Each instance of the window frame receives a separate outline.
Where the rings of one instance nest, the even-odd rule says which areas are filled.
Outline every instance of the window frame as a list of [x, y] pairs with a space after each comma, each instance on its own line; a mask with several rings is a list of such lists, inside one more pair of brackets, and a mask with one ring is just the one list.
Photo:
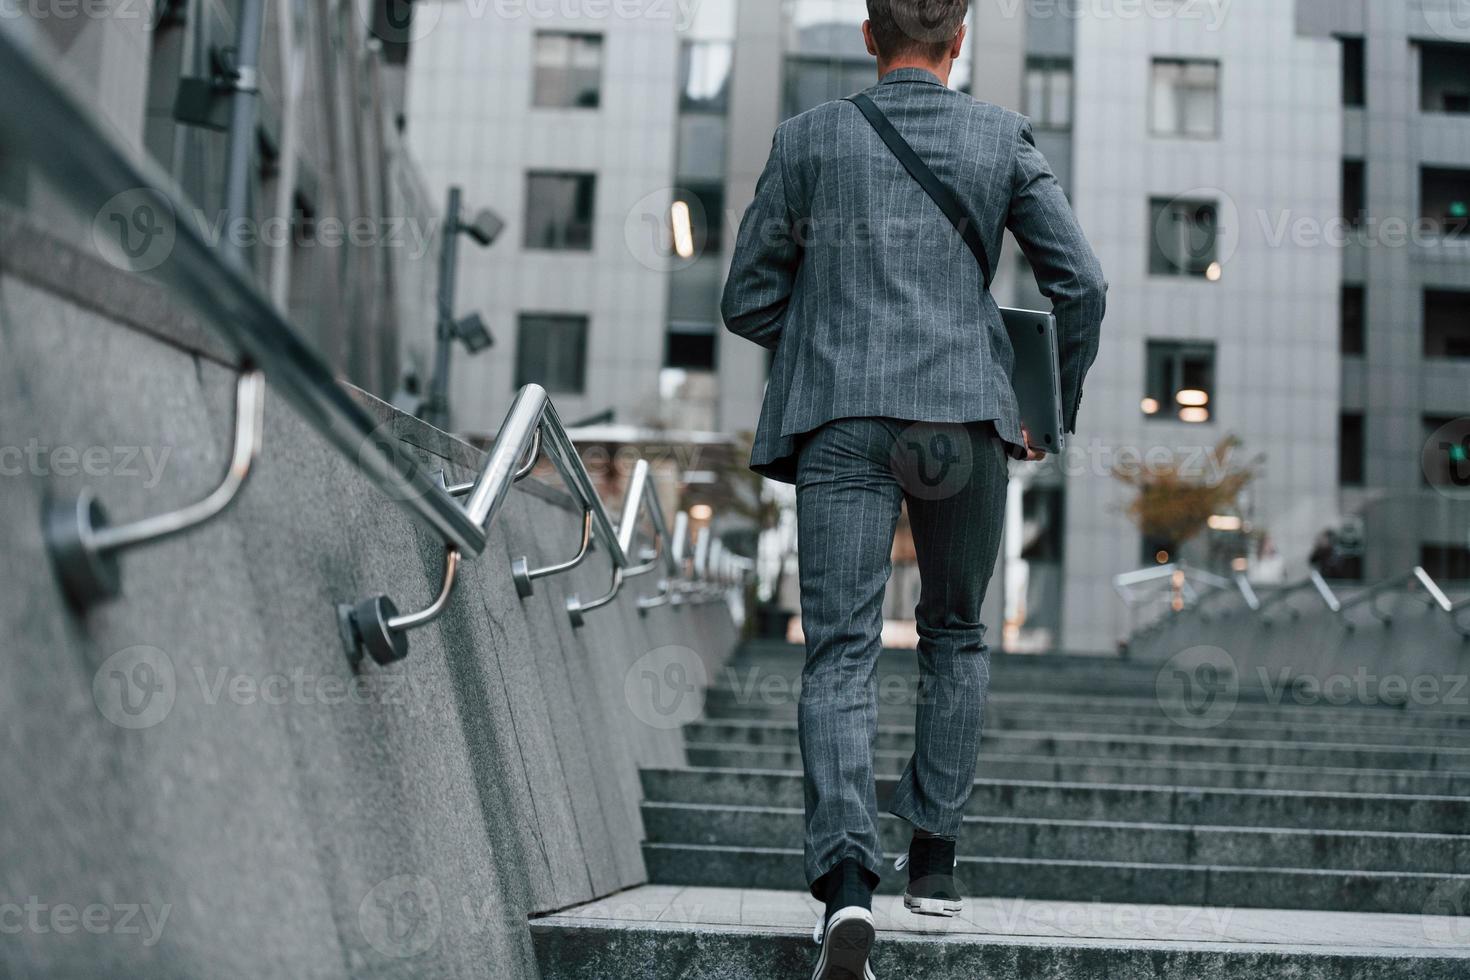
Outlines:
[[[600, 32], [550, 28], [533, 31], [531, 106], [532, 110], [594, 112], [601, 111], [606, 77], [606, 36]], [[539, 59], [541, 41], [551, 38], [561, 38], [573, 41], [595, 39], [598, 57], [597, 70], [596, 102], [590, 105], [575, 103], [543, 103], [540, 99], [542, 88], [540, 81], [542, 66]], [[573, 71], [573, 66], [568, 64], [560, 67], [561, 72], [569, 74]]]
[[[1219, 393], [1219, 346], [1215, 341], [1179, 338], [1152, 337], [1145, 340], [1144, 355], [1143, 398], [1140, 402], [1140, 412], [1146, 420], [1154, 422], [1166, 421], [1192, 426], [1212, 425], [1218, 420]], [[1208, 383], [1200, 388], [1208, 395], [1208, 402], [1203, 406], [1184, 406], [1177, 403], [1178, 392], [1185, 390], [1184, 365], [1188, 357], [1208, 355]], [[1166, 384], [1168, 391], [1154, 390], [1155, 351], [1166, 347], [1172, 363], [1171, 377]], [[1183, 409], [1203, 407], [1208, 411], [1208, 418], [1202, 421], [1190, 421], [1180, 417]], [[1160, 406], [1158, 411], [1150, 413], [1143, 410], [1143, 400], [1156, 400]]]
[[[1154, 56], [1150, 59], [1148, 95], [1149, 132], [1150, 138], [1190, 140], [1200, 142], [1214, 142], [1223, 139], [1223, 63], [1217, 58], [1178, 56]], [[1208, 134], [1191, 132], [1179, 125], [1173, 130], [1161, 129], [1159, 125], [1157, 74], [1160, 66], [1170, 65], [1186, 69], [1192, 66], [1211, 66], [1214, 70], [1213, 107], [1213, 130]], [[1183, 124], [1185, 116], [1181, 110], [1175, 124]]]
[[[523, 211], [523, 223], [522, 247], [524, 251], [558, 253], [568, 252], [585, 254], [594, 252], [596, 246], [598, 174], [594, 171], [549, 170], [532, 169], [525, 171], [524, 183], [525, 195]], [[591, 188], [586, 240], [585, 246], [578, 244], [540, 244], [532, 241], [531, 237], [536, 227], [532, 220], [531, 210], [533, 205], [532, 182], [537, 178], [585, 178], [590, 180]]]
[[[516, 348], [514, 362], [515, 386], [517, 390], [530, 383], [540, 384], [551, 395], [581, 396], [586, 394], [591, 317], [585, 313], [559, 311], [530, 310], [518, 312], [516, 319]], [[577, 387], [567, 388], [555, 383], [548, 376], [534, 377], [527, 372], [526, 359], [528, 346], [525, 342], [528, 321], [551, 320], [576, 323], [580, 328], [577, 356]]]

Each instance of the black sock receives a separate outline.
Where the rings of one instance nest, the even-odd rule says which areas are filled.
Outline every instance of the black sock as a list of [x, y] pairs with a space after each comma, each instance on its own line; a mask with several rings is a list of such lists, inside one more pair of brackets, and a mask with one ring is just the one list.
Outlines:
[[877, 883], [877, 876], [866, 869], [855, 859], [846, 858], [824, 876], [826, 903], [826, 916], [828, 921], [837, 910], [854, 906], [871, 911], [872, 895]]

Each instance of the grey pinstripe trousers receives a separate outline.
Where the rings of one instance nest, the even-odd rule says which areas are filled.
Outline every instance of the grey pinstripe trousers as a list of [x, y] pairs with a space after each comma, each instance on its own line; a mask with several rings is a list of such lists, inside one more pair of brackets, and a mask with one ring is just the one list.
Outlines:
[[800, 579], [807, 652], [799, 711], [799, 736], [804, 768], [806, 827], [804, 869], [810, 887], [846, 857], [854, 858], [876, 876], [882, 863], [872, 754], [877, 725], [878, 692], [876, 670], [881, 647], [882, 601], [891, 569], [891, 549], [902, 502], [907, 502], [922, 583], [916, 614], [921, 689], [916, 710], [916, 750], [901, 777], [890, 805], [891, 812], [930, 834], [957, 835], [975, 773], [991, 662], [979, 613], [997, 555], [1005, 506], [1008, 462], [992, 423], [915, 423], [883, 418], [847, 418], [831, 422], [801, 437], [797, 472]]

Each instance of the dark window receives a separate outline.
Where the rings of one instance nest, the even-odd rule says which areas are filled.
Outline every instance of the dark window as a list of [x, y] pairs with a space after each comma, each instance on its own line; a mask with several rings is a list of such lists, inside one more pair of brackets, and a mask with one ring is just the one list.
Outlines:
[[723, 183], [691, 183], [676, 190], [670, 213], [672, 242], [676, 253], [683, 258], [721, 253], [724, 233], [725, 191]]
[[1150, 274], [1160, 276], [1202, 277], [1213, 280], [1220, 278], [1220, 266], [1217, 260], [1219, 234], [1216, 203], [1210, 201], [1156, 198], [1151, 201], [1150, 212], [1152, 233], [1149, 266]]
[[1421, 108], [1424, 113], [1470, 114], [1470, 44], [1422, 44], [1420, 48], [1420, 68]]
[[1146, 388], [1142, 404], [1142, 412], [1149, 418], [1167, 418], [1198, 424], [1210, 421], [1216, 413], [1215, 376], [1216, 347], [1213, 343], [1150, 340], [1146, 348]]
[[686, 42], [681, 50], [680, 111], [691, 113], [711, 113], [722, 114], [728, 111], [729, 89], [733, 59], [733, 45], [726, 42]]
[[1210, 60], [1154, 59], [1152, 67], [1151, 98], [1151, 130], [1154, 135], [1212, 139], [1219, 136], [1220, 62]]
[[516, 357], [516, 387], [532, 383], [542, 385], [551, 394], [579, 394], [584, 391], [588, 328], [589, 322], [587, 316], [560, 314], [524, 314], [519, 317]]
[[1343, 36], [1339, 38], [1342, 48], [1342, 64], [1343, 72], [1342, 85], [1344, 105], [1351, 107], [1363, 107], [1366, 103], [1365, 43], [1362, 37]]
[[1461, 419], [1443, 416], [1425, 416], [1422, 421], [1427, 452], [1423, 474], [1424, 484], [1437, 487], [1460, 489], [1470, 487], [1470, 436], [1465, 435], [1466, 430]]
[[1345, 355], [1360, 356], [1364, 354], [1366, 341], [1365, 330], [1366, 296], [1365, 289], [1362, 285], [1346, 285], [1342, 287], [1341, 302], [1341, 353]]
[[693, 332], [682, 330], [675, 325], [668, 332], [665, 367], [701, 371], [713, 371], [716, 367], [716, 334], [712, 324], [707, 329]]
[[1436, 225], [1445, 237], [1457, 237], [1470, 231], [1470, 170], [1425, 167], [1421, 173], [1421, 216], [1432, 225]]
[[1350, 159], [1343, 162], [1342, 177], [1342, 210], [1345, 221], [1352, 227], [1360, 227], [1365, 217], [1366, 209], [1365, 166], [1363, 161]]
[[1424, 293], [1424, 356], [1430, 358], [1470, 358], [1470, 291], [1429, 290]]
[[525, 247], [535, 249], [591, 251], [596, 190], [596, 176], [591, 174], [532, 172], [527, 176]]
[[1071, 129], [1073, 68], [1071, 59], [1034, 57], [1028, 59], [1026, 68], [1025, 99], [1024, 111], [1037, 128], [1057, 130]]
[[872, 86], [874, 79], [874, 68], [871, 58], [855, 59], [794, 56], [787, 59], [785, 72], [783, 102], [784, 117], [789, 118], [823, 103], [839, 99]]
[[1355, 487], [1365, 485], [1365, 435], [1364, 416], [1360, 413], [1344, 413], [1340, 416], [1339, 437], [1339, 485]]
[[536, 36], [534, 89], [533, 103], [536, 107], [553, 108], [596, 108], [600, 105], [603, 41], [601, 35], [563, 32], [539, 32]]
[[1025, 491], [1023, 498], [1023, 521], [1025, 538], [1022, 542], [1021, 558], [1027, 562], [1061, 563], [1064, 553], [1065, 515], [1065, 499], [1063, 487], [1053, 486], [1033, 486]]
[[1459, 582], [1470, 581], [1470, 547], [1451, 545], [1423, 544], [1421, 548], [1421, 556], [1420, 563], [1428, 574], [1439, 582], [1454, 581]]

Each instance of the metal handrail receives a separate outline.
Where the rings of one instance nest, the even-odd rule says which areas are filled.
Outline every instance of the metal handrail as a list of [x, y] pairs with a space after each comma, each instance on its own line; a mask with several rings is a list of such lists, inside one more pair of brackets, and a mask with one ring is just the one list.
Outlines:
[[374, 419], [358, 404], [244, 271], [226, 263], [192, 223], [179, 218], [193, 210], [183, 192], [157, 164], [128, 149], [54, 79], [14, 31], [0, 32], [0, 143], [18, 159], [30, 160], [60, 198], [88, 219], [102, 212], [119, 193], [129, 192], [162, 212], [175, 237], [166, 260], [146, 273], [187, 303], [204, 322], [227, 338], [305, 420], [391, 498], [448, 544], [467, 554], [481, 554], [488, 540], [483, 516], [461, 507], [394, 441], [374, 439]]
[[[1393, 615], [1382, 608], [1380, 601], [1384, 596], [1405, 586], [1420, 586], [1425, 594], [1420, 597], [1427, 605], [1438, 608], [1447, 613], [1454, 614], [1454, 604], [1435, 581], [1422, 566], [1416, 566], [1411, 571], [1384, 581], [1360, 592], [1341, 603], [1340, 613], [1345, 615], [1348, 610], [1362, 604], [1368, 604], [1370, 612], [1384, 625], [1392, 624]], [[1344, 617], [1344, 621], [1350, 629], [1355, 625]]]
[[[584, 516], [578, 554], [569, 561], [533, 570], [524, 556], [512, 562], [512, 575], [522, 599], [531, 596], [533, 580], [569, 571], [584, 562], [595, 543], [608, 554], [612, 581], [607, 593], [586, 602], [574, 593], [565, 602], [573, 626], [582, 626], [587, 613], [611, 604], [627, 580], [663, 569], [657, 594], [638, 598], [640, 611], [670, 603], [681, 571], [682, 548], [670, 532], [654, 487], [649, 462], [640, 458], [630, 474], [619, 521], [614, 525], [548, 394], [539, 385], [526, 385], [517, 396], [489, 452], [479, 478], [471, 484], [445, 487], [447, 495], [468, 497], [463, 508], [487, 530], [503, 508], [512, 485], [530, 474], [542, 454], [550, 458]], [[408, 653], [406, 632], [436, 620], [446, 606], [458, 575], [459, 552], [448, 547], [443, 585], [436, 601], [422, 612], [402, 616], [389, 598], [381, 595], [339, 607], [343, 635], [355, 660], [365, 653], [384, 664], [403, 659]], [[651, 525], [651, 555], [637, 551], [639, 524], [646, 513]], [[683, 514], [683, 536], [687, 540], [687, 516]]]
[[119, 525], [110, 525], [105, 509], [88, 488], [73, 496], [48, 498], [43, 509], [43, 536], [67, 598], [80, 610], [121, 593], [120, 551], [161, 541], [201, 525], [222, 514], [234, 503], [253, 471], [262, 449], [264, 424], [264, 379], [260, 371], [247, 370], [237, 379], [232, 455], [224, 477], [207, 496], [179, 509]]

